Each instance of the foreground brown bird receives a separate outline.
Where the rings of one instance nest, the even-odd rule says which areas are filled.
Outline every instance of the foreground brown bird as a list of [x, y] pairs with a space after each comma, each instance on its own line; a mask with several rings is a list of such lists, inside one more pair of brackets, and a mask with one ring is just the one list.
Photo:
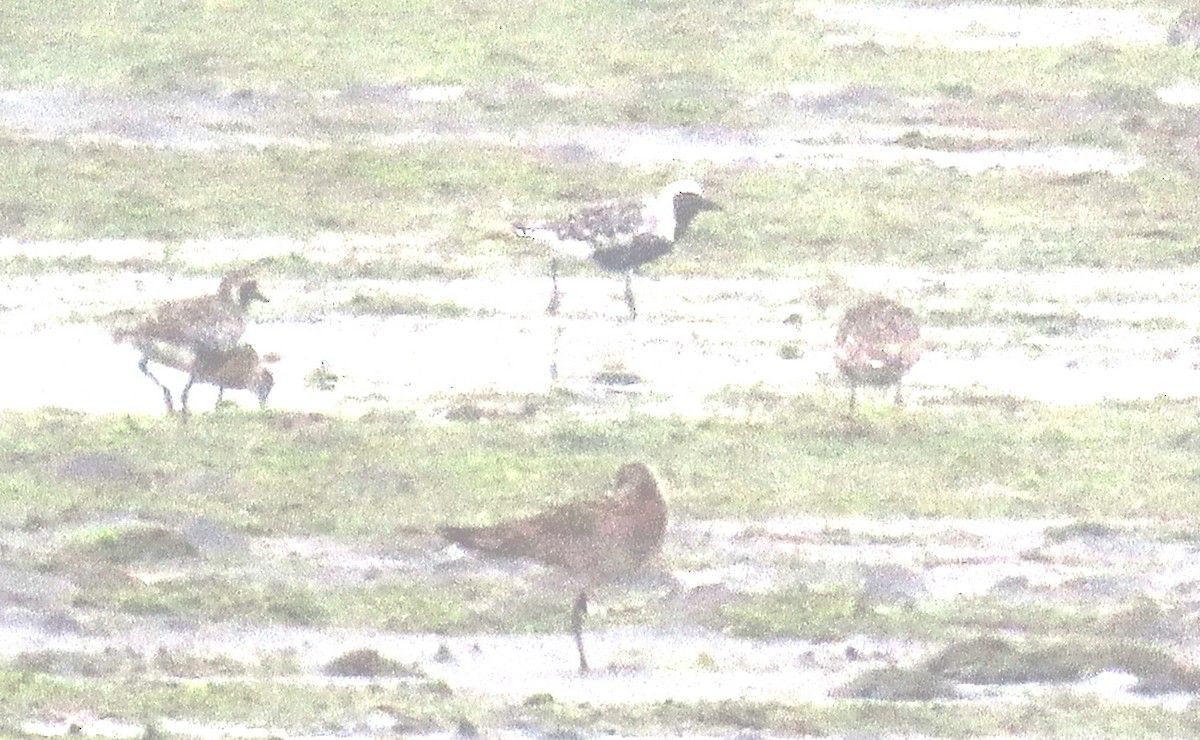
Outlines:
[[597, 585], [634, 570], [661, 551], [667, 518], [666, 506], [655, 478], [647, 466], [638, 461], [624, 465], [617, 471], [613, 495], [568, 503], [531, 517], [478, 528], [445, 527], [440, 532], [448, 540], [483, 553], [534, 560], [558, 569], [568, 576], [573, 587], [578, 588], [570, 623], [578, 650], [580, 672], [589, 670], [583, 647], [582, 625], [588, 602], [588, 592]]
[[269, 301], [259, 290], [257, 282], [244, 271], [235, 271], [225, 276], [215, 294], [171, 301], [159, 305], [151, 315], [131, 329], [121, 329], [114, 332], [114, 340], [133, 344], [142, 354], [138, 369], [161, 388], [168, 412], [175, 411], [170, 390], [149, 370], [149, 362], [155, 362], [190, 373], [188, 388], [196, 381], [196, 365], [202, 363], [210, 369], [221, 366], [237, 348], [246, 325], [246, 318], [250, 304], [256, 300]]
[[881, 387], [896, 385], [895, 404], [902, 405], [901, 380], [917, 361], [922, 353], [919, 322], [913, 311], [893, 300], [882, 297], [873, 297], [857, 304], [847, 311], [839, 324], [835, 344], [835, 361], [841, 375], [847, 379], [851, 387], [850, 408], [855, 409], [857, 387], [862, 384]]

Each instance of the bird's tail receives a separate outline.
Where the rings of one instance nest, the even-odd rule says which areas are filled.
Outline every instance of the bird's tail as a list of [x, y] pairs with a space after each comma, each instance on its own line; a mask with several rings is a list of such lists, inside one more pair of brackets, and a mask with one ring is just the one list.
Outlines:
[[442, 527], [438, 531], [441, 536], [452, 543], [480, 552], [503, 553], [508, 549], [507, 529], [501, 527]]
[[477, 528], [455, 527], [441, 527], [437, 531], [442, 537], [451, 542], [462, 546], [477, 549], [479, 547], [477, 543], [478, 537], [481, 530]]

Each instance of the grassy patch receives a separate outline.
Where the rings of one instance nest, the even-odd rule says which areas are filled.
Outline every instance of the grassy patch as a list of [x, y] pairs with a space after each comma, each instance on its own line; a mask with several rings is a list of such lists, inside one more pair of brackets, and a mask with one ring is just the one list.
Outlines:
[[499, 734], [516, 729], [560, 736], [567, 734], [724, 734], [751, 731], [787, 736], [821, 736], [853, 733], [916, 734], [949, 738], [1012, 735], [1067, 737], [1186, 737], [1200, 730], [1195, 714], [1153, 706], [1109, 703], [1090, 697], [1044, 697], [1034, 706], [1016, 702], [976, 703], [849, 701], [816, 704], [732, 700], [700, 702], [670, 700], [632, 705], [598, 705], [557, 701], [552, 694], [534, 694], [528, 702], [506, 707], [450, 693], [438, 682], [373, 683], [358, 685], [335, 685], [306, 682], [162, 682], [131, 675], [122, 681], [84, 680], [9, 670], [0, 672], [0, 687], [7, 699], [0, 709], [0, 729], [21, 737], [21, 725], [31, 716], [63, 710], [69, 715], [82, 713], [149, 727], [164, 718], [278, 729], [298, 734], [319, 727], [353, 727], [373, 714], [394, 719], [397, 733], [456, 732], [465, 728]]
[[317, 726], [338, 726], [360, 720], [378, 706], [410, 723], [409, 732], [454, 728], [461, 717], [477, 717], [484, 713], [447, 694], [443, 685], [436, 682], [407, 682], [401, 687], [316, 685], [308, 683], [255, 681], [198, 681], [158, 680], [152, 676], [131, 675], [118, 682], [109, 679], [87, 680], [11, 670], [0, 671], [0, 691], [7, 698], [0, 710], [0, 727], [17, 736], [25, 736], [18, 728], [32, 717], [61, 708], [74, 715], [80, 707], [87, 707], [95, 716], [147, 726], [162, 717], [206, 723], [243, 723], [253, 727], [276, 728], [282, 726], [297, 732]]
[[128, 523], [120, 525], [92, 528], [78, 535], [58, 550], [57, 557], [65, 562], [96, 564], [125, 565], [168, 558], [194, 558], [198, 553], [196, 547], [170, 528], [148, 523]]
[[[678, 173], [668, 166], [637, 172], [595, 162], [546, 162], [541, 156], [510, 147], [463, 142], [414, 144], [383, 150], [341, 144], [318, 150], [288, 149], [234, 150], [204, 155], [99, 144], [75, 145], [0, 139], [0, 160], [10, 174], [0, 186], [0, 201], [19, 205], [27, 215], [2, 233], [20, 239], [149, 238], [173, 245], [193, 238], [285, 236], [302, 239], [333, 231], [402, 235], [412, 254], [318, 265], [299, 255], [271, 257], [263, 266], [281, 274], [313, 274], [330, 277], [458, 277], [498, 265], [510, 271], [547, 258], [545, 248], [510, 235], [510, 221], [562, 215], [589, 201], [655, 190]], [[954, 170], [908, 167], [813, 170], [778, 167], [714, 167], [703, 177], [726, 211], [701, 217], [675, 253], [647, 269], [675, 274], [778, 277], [781, 273], [812, 271], [814, 264], [859, 263], [1037, 270], [1066, 267], [1161, 267], [1196, 264], [1200, 217], [1191, 207], [1194, 177], [1173, 165], [1153, 165], [1127, 176], [1060, 177], [999, 170], [970, 176]], [[87, 260], [41, 260], [35, 255], [11, 262], [14, 269], [36, 273], [52, 267], [88, 267]], [[372, 309], [370, 296], [357, 308]]]
[[662, 734], [685, 732], [700, 733], [752, 731], [787, 736], [822, 736], [860, 733], [897, 734], [912, 733], [928, 736], [958, 738], [989, 736], [1022, 735], [1084, 738], [1106, 736], [1171, 737], [1190, 734], [1200, 727], [1192, 713], [1159, 708], [1103, 703], [1092, 697], [1041, 698], [1036, 707], [1020, 703], [976, 703], [849, 701], [818, 705], [744, 701], [697, 702], [667, 701], [644, 705], [593, 706], [546, 702], [526, 707], [523, 713], [552, 732], [580, 732]]
[[[48, 6], [22, 0], [0, 9], [0, 27], [22, 29], [0, 45], [0, 80], [7, 87], [55, 96], [46, 107], [63, 104], [63, 117], [114, 119], [137, 138], [141, 108], [201, 110], [193, 137], [242, 132], [285, 143], [189, 150], [91, 140], [66, 142], [10, 136], [0, 139], [0, 233], [17, 239], [148, 238], [175, 244], [194, 238], [363, 232], [415, 236], [426, 259], [326, 265], [327, 273], [467, 272], [458, 260], [511, 264], [543, 253], [505, 233], [513, 218], [561, 215], [583, 201], [654, 190], [681, 173], [674, 162], [638, 169], [601, 161], [589, 149], [597, 127], [681, 127], [690, 131], [802, 130], [849, 121], [911, 126], [900, 145], [962, 152], [979, 146], [975, 139], [923, 131], [912, 119], [992, 130], [1018, 129], [1016, 140], [1037, 148], [1068, 144], [1144, 154], [1148, 166], [1127, 176], [1097, 173], [1057, 176], [1023, 170], [971, 174], [919, 164], [825, 170], [774, 166], [698, 164], [694, 167], [727, 209], [699, 220], [685, 247], [653, 269], [681, 274], [778, 275], [781, 266], [841, 262], [1008, 268], [1166, 266], [1197, 263], [1200, 217], [1191, 205], [1196, 186], [1195, 115], [1159, 103], [1155, 90], [1196, 76], [1197, 60], [1187, 49], [1135, 44], [964, 51], [826, 43], [827, 34], [844, 32], [811, 7], [776, 0], [741, 9], [714, 2], [609, 3], [590, 0], [555, 9], [524, 1], [498, 11], [468, 0], [332, 8], [317, 2], [130, 3], [103, 8], [78, 0]], [[579, 126], [580, 143], [546, 149], [498, 144], [507, 132], [559, 131]], [[115, 111], [72, 113], [73, 88], [93, 86], [117, 101]], [[829, 83], [834, 91], [807, 97], [786, 92], [789, 82]], [[412, 93], [425, 85], [452, 86], [445, 100], [423, 103]], [[282, 269], [305, 270], [299, 254], [275, 259]], [[914, 96], [940, 100], [927, 113], [911, 109]], [[46, 269], [35, 257], [23, 269]]]
[[[658, 469], [674, 522], [718, 518], [754, 520], [776, 516], [1077, 517], [1081, 523], [1048, 532], [1048, 544], [1110, 537], [1108, 520], [1132, 517], [1186, 522], [1195, 516], [1195, 402], [1171, 401], [1064, 408], [1025, 403], [959, 406], [935, 411], [880, 408], [846, 419], [836, 400], [782, 399], [746, 421], [662, 418], [633, 414], [619, 425], [579, 420], [551, 402], [534, 414], [496, 415], [486, 423], [423, 423], [406, 414], [374, 413], [355, 419], [284, 413], [197, 417], [187, 428], [162, 417], [96, 416], [49, 411], [0, 415], [0, 526], [32, 534], [88, 526], [58, 546], [32, 554], [33, 562], [75, 584], [74, 605], [143, 614], [185, 614], [207, 621], [236, 620], [457, 633], [475, 630], [562, 632], [569, 603], [556, 589], [531, 586], [524, 577], [471, 576], [458, 585], [431, 581], [424, 554], [441, 546], [431, 534], [437, 526], [487, 524], [604, 491], [621, 462], [641, 458]], [[855, 587], [782, 584], [773, 592], [739, 595], [689, 620], [742, 636], [838, 639], [857, 633], [939, 640], [1002, 631], [1042, 636], [1122, 634], [1148, 637], [1173, 617], [1152, 604], [1122, 601], [1106, 612], [1066, 597], [1042, 604], [1005, 601], [1004, 594], [938, 603]], [[165, 524], [182, 517], [238, 538], [261, 536], [321, 537], [377, 546], [415, 558], [414, 565], [359, 581], [333, 580], [318, 561], [281, 559], [267, 572], [238, 551], [195, 557], [192, 541]], [[62, 475], [63, 459], [99, 460], [119, 475]], [[116, 516], [134, 520], [131, 526], [95, 526]], [[614, 621], [653, 622], [644, 611]], [[136, 475], [126, 475], [122, 460], [137, 460]]]
[[470, 313], [467, 309], [452, 302], [441, 301], [436, 303], [417, 296], [406, 296], [377, 292], [358, 292], [342, 305], [342, 310], [354, 315], [383, 317], [400, 315], [436, 318], [462, 318]]
[[[899, 47], [826, 45], [823, 36], [846, 30], [823, 22], [804, 5], [776, 1], [738, 10], [715, 1], [615, 4], [589, 0], [553, 9], [528, 0], [497, 9], [470, 0], [402, 2], [391, 0], [367, 7], [334, 8], [309, 0], [294, 3], [231, 0], [219, 3], [153, 6], [139, 3], [100, 8], [79, 0], [70, 0], [52, 10], [27, 0], [8, 4], [0, 18], [5, 26], [24, 30], [8, 39], [0, 59], [0, 76], [15, 86], [68, 82], [154, 89], [290, 87], [322, 89], [352, 85], [477, 83], [495, 85], [549, 81], [570, 85], [591, 85], [620, 95], [622, 81], [639, 80], [638, 96], [629, 95], [629, 118], [640, 115], [634, 101], [659, 99], [654, 109], [695, 117], [719, 106], [722, 91], [761, 87], [777, 80], [832, 80], [985, 95], [999, 88], [1037, 92], [1066, 86], [1107, 91], [1107, 99], [1127, 103], [1142, 100], [1136, 91], [1188, 68], [1190, 60], [1183, 49], [1095, 44], [1074, 48], [1023, 48], [968, 52]], [[503, 103], [503, 96], [492, 94], [490, 103]], [[214, 26], [226, 31], [214, 37]]]
[[328, 608], [320, 599], [321, 592], [302, 584], [280, 582], [262, 583], [229, 575], [210, 574], [147, 583], [131, 578], [118, 579], [112, 573], [106, 578], [84, 577], [78, 580], [81, 587], [74, 600], [77, 607], [106, 609], [141, 615], [186, 615], [211, 621], [232, 621], [251, 620], [262, 623], [280, 623], [310, 625], [328, 623], [330, 617]]
[[[1194, 402], [1164, 401], [1071, 408], [1044, 407], [1034, 403], [973, 405], [934, 410], [871, 409], [847, 419], [834, 400], [786, 399], [749, 421], [677, 419], [635, 415], [619, 426], [576, 419], [547, 403], [547, 414], [495, 418], [491, 424], [423, 424], [406, 414], [374, 413], [355, 420], [276, 412], [259, 415], [198, 417], [186, 428], [164, 417], [95, 416], [53, 411], [0, 414], [0, 521], [19, 526], [86, 520], [117, 513], [147, 516], [164, 512], [196, 513], [243, 532], [379, 536], [401, 527], [487, 520], [536, 510], [550, 503], [603, 491], [619, 464], [641, 458], [658, 467], [677, 517], [756, 517], [792, 514], [922, 516], [1190, 517], [1196, 514], [1191, 490], [1200, 471], [1194, 464]], [[54, 472], [62, 460], [82, 453], [138, 460], [136, 479], [61, 478]]]
[[878, 632], [881, 621], [863, 601], [852, 590], [840, 588], [818, 590], [800, 586], [776, 590], [764, 595], [744, 598], [725, 606], [709, 617], [709, 626], [722, 628], [735, 635], [759, 638], [798, 637], [822, 640], [830, 640], [861, 632]]

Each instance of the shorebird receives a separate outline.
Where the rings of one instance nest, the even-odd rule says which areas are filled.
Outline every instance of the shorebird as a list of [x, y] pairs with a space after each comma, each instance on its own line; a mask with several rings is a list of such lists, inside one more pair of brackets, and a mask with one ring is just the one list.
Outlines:
[[896, 385], [895, 404], [902, 405], [901, 379], [917, 361], [922, 353], [919, 322], [913, 311], [893, 300], [882, 297], [873, 297], [858, 303], [846, 312], [839, 324], [835, 342], [835, 361], [840, 374], [847, 379], [851, 387], [850, 408], [855, 409], [857, 387], [861, 384], [883, 387]]
[[661, 550], [667, 519], [666, 506], [655, 478], [647, 466], [639, 462], [630, 462], [618, 469], [612, 495], [567, 503], [530, 517], [478, 528], [445, 527], [439, 532], [453, 543], [487, 554], [532, 560], [559, 569], [578, 592], [573, 605], [570, 623], [578, 651], [580, 673], [589, 671], [582, 639], [583, 618], [587, 611], [588, 594], [595, 586], [636, 569]]
[[[618, 200], [587, 206], [563, 220], [513, 226], [517, 235], [549, 243], [557, 252], [579, 259], [589, 259], [606, 271], [625, 272], [625, 298], [632, 320], [637, 316], [631, 277], [636, 268], [668, 253], [683, 235], [696, 215], [705, 210], [722, 210], [719, 205], [703, 196], [701, 186], [698, 182], [681, 180], [667, 185], [656, 195], [635, 199]], [[560, 300], [557, 278], [558, 261], [556, 256], [551, 263], [553, 290], [547, 313], [554, 316], [558, 311]]]
[[175, 369], [189, 374], [189, 380], [180, 394], [181, 412], [187, 415], [189, 394], [193, 384], [208, 384], [218, 386], [218, 405], [226, 389], [238, 389], [250, 391], [257, 397], [261, 408], [265, 408], [270, 393], [274, 385], [274, 376], [264, 365], [277, 359], [271, 355], [263, 359], [250, 344], [241, 344], [228, 352], [209, 350], [199, 353], [164, 342], [144, 342], [139, 346], [144, 349], [147, 365], [151, 362]]
[[142, 354], [138, 369], [161, 388], [168, 412], [175, 411], [171, 391], [148, 369], [151, 361], [189, 372], [188, 389], [197, 379], [197, 366], [202, 364], [209, 368], [220, 367], [236, 348], [245, 328], [249, 305], [256, 300], [268, 302], [259, 290], [257, 282], [244, 271], [235, 271], [225, 276], [215, 294], [166, 302], [159, 305], [153, 314], [131, 329], [119, 329], [113, 333], [115, 341], [132, 343]]
[[218, 386], [218, 404], [222, 401], [225, 389], [241, 389], [250, 391], [258, 398], [260, 407], [265, 409], [269, 395], [274, 385], [274, 375], [264, 366], [271, 359], [263, 359], [250, 344], [241, 344], [229, 353], [210, 352], [199, 355], [192, 366], [192, 374], [187, 385], [182, 390], [180, 399], [183, 413], [187, 413], [187, 400], [193, 383], [209, 384]]

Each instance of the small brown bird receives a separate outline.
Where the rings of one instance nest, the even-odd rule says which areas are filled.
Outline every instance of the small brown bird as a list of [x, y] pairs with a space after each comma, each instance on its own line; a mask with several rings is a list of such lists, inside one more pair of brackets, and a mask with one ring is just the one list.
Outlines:
[[274, 383], [273, 374], [264, 366], [278, 357], [270, 354], [264, 359], [250, 344], [240, 344], [230, 352], [208, 351], [199, 353], [164, 342], [144, 342], [139, 346], [146, 353], [147, 363], [152, 362], [184, 372], [189, 373], [189, 380], [180, 394], [181, 413], [188, 414], [188, 398], [192, 386], [198, 383], [218, 386], [218, 405], [226, 389], [238, 389], [251, 391], [259, 400], [260, 408], [265, 408]]
[[181, 393], [182, 412], [187, 413], [187, 398], [193, 382], [218, 386], [218, 404], [222, 400], [225, 389], [242, 389], [250, 391], [258, 398], [260, 407], [265, 409], [269, 395], [274, 385], [274, 375], [263, 365], [272, 360], [262, 358], [250, 344], [241, 344], [229, 353], [207, 353], [198, 357], [194, 364], [192, 377]]
[[250, 304], [256, 300], [269, 301], [259, 290], [257, 282], [244, 271], [239, 270], [226, 275], [215, 294], [171, 301], [159, 305], [152, 315], [131, 329], [121, 329], [114, 332], [114, 339], [119, 342], [129, 342], [142, 352], [139, 369], [161, 388], [169, 412], [175, 411], [170, 390], [154, 376], [148, 365], [152, 361], [188, 372], [190, 376], [188, 387], [196, 380], [195, 366], [201, 357], [209, 357], [208, 365], [223, 364], [237, 347], [246, 325], [246, 318]]
[[861, 384], [883, 387], [896, 385], [895, 404], [902, 405], [901, 379], [917, 362], [922, 352], [919, 323], [914, 312], [895, 301], [884, 297], [874, 297], [857, 304], [846, 312], [839, 324], [836, 338], [835, 361], [840, 374], [847, 379], [851, 387], [850, 408], [855, 409], [857, 387]]
[[578, 588], [570, 623], [578, 650], [580, 671], [588, 672], [582, 637], [583, 618], [587, 610], [588, 592], [597, 585], [634, 570], [661, 551], [667, 518], [666, 506], [655, 477], [647, 466], [638, 461], [624, 465], [617, 471], [613, 495], [568, 503], [534, 516], [486, 527], [471, 528], [445, 527], [440, 532], [447, 540], [487, 554], [533, 560], [558, 569], [567, 575], [573, 587]]

